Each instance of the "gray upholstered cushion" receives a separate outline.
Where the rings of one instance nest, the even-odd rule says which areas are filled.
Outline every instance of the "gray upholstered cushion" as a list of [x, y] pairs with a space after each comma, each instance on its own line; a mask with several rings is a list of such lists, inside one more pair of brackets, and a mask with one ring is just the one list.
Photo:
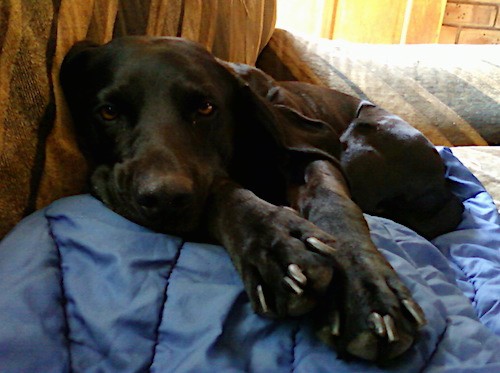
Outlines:
[[363, 97], [402, 117], [424, 133], [433, 142], [438, 145], [486, 145], [500, 144], [500, 45], [386, 45], [358, 44], [297, 36], [283, 30], [275, 30], [272, 39], [259, 58], [258, 66], [279, 80], [294, 79], [328, 86], [353, 95]]

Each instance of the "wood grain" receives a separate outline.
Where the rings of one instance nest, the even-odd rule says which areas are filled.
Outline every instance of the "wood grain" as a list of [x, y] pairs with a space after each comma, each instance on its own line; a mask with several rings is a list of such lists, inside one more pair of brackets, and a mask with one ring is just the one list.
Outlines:
[[409, 17], [408, 27], [405, 40], [401, 42], [412, 44], [419, 43], [438, 43], [445, 11], [447, 0], [413, 0], [411, 11]]

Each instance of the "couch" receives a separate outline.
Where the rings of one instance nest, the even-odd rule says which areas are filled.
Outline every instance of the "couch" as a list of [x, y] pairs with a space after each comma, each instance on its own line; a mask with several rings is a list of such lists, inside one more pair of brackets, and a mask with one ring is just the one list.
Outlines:
[[[500, 143], [499, 92], [499, 46], [431, 45], [364, 45], [310, 38], [274, 28], [275, 1], [109, 0], [83, 2], [12, 0], [0, 9], [0, 103], [0, 238], [0, 283], [0, 371], [92, 371], [111, 372], [144, 371], [191, 372], [236, 371], [246, 372], [387, 371], [500, 371], [500, 286], [499, 147]], [[100, 42], [125, 34], [176, 35], [199, 41], [221, 58], [256, 65], [278, 79], [297, 80], [324, 85], [368, 99], [405, 118], [438, 146], [454, 190], [465, 205], [463, 220], [457, 230], [429, 242], [402, 226], [381, 218], [366, 216], [374, 241], [425, 310], [429, 323], [422, 331], [420, 340], [403, 356], [383, 367], [356, 360], [342, 360], [315, 337], [313, 322], [308, 316], [281, 321], [268, 320], [253, 313], [239, 278], [223, 248], [150, 231], [120, 217], [85, 192], [87, 166], [76, 145], [70, 119], [56, 76], [65, 51], [76, 41], [85, 38]]]

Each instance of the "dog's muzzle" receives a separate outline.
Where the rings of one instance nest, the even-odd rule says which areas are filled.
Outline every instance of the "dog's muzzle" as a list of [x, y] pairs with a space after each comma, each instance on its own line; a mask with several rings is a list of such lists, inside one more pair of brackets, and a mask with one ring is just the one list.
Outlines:
[[146, 217], [154, 219], [161, 218], [162, 215], [166, 216], [179, 214], [194, 208], [195, 202], [194, 184], [193, 180], [179, 173], [165, 174], [153, 171], [144, 171], [138, 170], [134, 176], [133, 187], [133, 196], [135, 203]]
[[175, 234], [182, 234], [191, 233], [197, 229], [205, 200], [204, 193], [197, 188], [194, 180], [183, 173], [173, 172], [162, 172], [152, 169], [146, 170], [134, 167], [133, 171], [124, 164], [115, 164], [114, 167], [102, 166], [95, 171], [92, 177], [92, 189], [94, 194], [113, 210], [133, 221], [142, 225], [158, 231]]

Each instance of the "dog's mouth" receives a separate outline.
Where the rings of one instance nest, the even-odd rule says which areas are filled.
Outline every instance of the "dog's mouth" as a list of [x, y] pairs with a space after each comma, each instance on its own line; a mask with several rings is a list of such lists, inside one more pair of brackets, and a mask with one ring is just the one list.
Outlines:
[[118, 177], [114, 168], [107, 166], [101, 166], [96, 169], [91, 178], [91, 191], [94, 196], [99, 199], [112, 210], [126, 218], [138, 224], [158, 232], [184, 236], [195, 234], [200, 228], [201, 215], [206, 198], [200, 193], [196, 194], [178, 193], [174, 196], [168, 195], [161, 195], [157, 192], [153, 193], [142, 192], [139, 196], [136, 190], [129, 185], [123, 185], [123, 178]]
[[176, 211], [172, 213], [167, 212], [161, 215], [154, 216], [137, 214], [129, 209], [127, 211], [117, 212], [138, 224], [158, 232], [181, 236], [191, 236], [200, 229], [199, 224], [200, 221], [199, 214], [192, 211]]

